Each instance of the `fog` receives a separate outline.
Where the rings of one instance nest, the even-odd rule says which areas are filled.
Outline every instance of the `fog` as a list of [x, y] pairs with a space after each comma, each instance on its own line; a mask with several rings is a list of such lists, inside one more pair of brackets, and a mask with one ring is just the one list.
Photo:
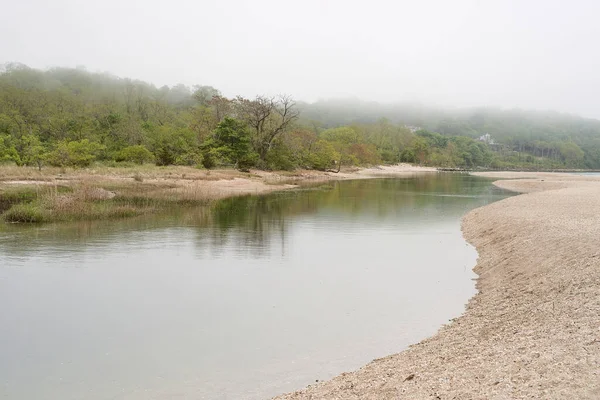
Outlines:
[[0, 63], [16, 61], [37, 68], [84, 65], [91, 71], [109, 71], [117, 75], [149, 81], [157, 85], [182, 83], [212, 85], [228, 96], [287, 93], [300, 100], [313, 101], [321, 98], [352, 97], [383, 102], [414, 101], [441, 106], [497, 106], [555, 110], [600, 118], [597, 95], [600, 91], [600, 55], [596, 48], [600, 27], [596, 20], [600, 10], [600, 2], [589, 0], [476, 1], [472, 0], [389, 1], [307, 0], [303, 1], [243, 0], [209, 1], [104, 0], [100, 2], [85, 2], [78, 0], [22, 0], [18, 2], [4, 2], [0, 16]]

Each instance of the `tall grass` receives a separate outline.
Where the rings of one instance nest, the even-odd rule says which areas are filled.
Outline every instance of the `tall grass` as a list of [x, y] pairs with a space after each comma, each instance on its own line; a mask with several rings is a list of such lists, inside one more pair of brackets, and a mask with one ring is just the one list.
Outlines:
[[268, 184], [279, 185], [286, 183], [296, 183], [297, 178], [302, 178], [291, 173], [280, 176], [271, 176], [267, 173], [244, 173], [234, 170], [204, 170], [191, 167], [159, 167], [148, 165], [115, 168], [100, 164], [96, 164], [89, 168], [83, 169], [69, 169], [43, 168], [41, 172], [34, 168], [10, 166], [0, 166], [0, 218], [10, 222], [45, 222], [102, 219], [128, 217], [175, 207], [188, 207], [208, 204], [227, 195], [245, 194], [243, 191], [220, 189], [208, 181], [232, 180], [238, 178], [256, 178]]
[[0, 205], [5, 204], [0, 210], [3, 219], [7, 222], [37, 223], [45, 222], [104, 219], [129, 217], [179, 206], [205, 205], [218, 198], [222, 197], [219, 192], [197, 184], [181, 186], [171, 183], [146, 183], [135, 181], [98, 181], [66, 187], [55, 186], [25, 185], [0, 192]]
[[16, 204], [11, 207], [5, 212], [2, 215], [5, 221], [10, 222], [35, 223], [39, 223], [49, 221], [48, 216], [43, 208], [39, 204], [35, 203], [23, 203], [19, 204]]

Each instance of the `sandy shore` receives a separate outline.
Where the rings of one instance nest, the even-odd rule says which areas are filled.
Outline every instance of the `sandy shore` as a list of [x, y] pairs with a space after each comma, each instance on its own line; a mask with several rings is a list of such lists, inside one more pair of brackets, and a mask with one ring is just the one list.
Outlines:
[[166, 189], [176, 192], [191, 192], [211, 199], [215, 199], [248, 194], [261, 194], [276, 191], [295, 188], [301, 185], [338, 180], [365, 179], [386, 176], [411, 176], [418, 173], [437, 173], [436, 168], [415, 166], [408, 164], [344, 170], [338, 173], [302, 170], [290, 172], [253, 171], [245, 173], [234, 170], [215, 170], [209, 171], [188, 167], [101, 168], [96, 169], [74, 170], [63, 172], [56, 168], [45, 168], [40, 172], [33, 168], [13, 167], [0, 167], [0, 187], [11, 185], [71, 185], [83, 183], [101, 186], [108, 184], [127, 185], [142, 182], [146, 185], [154, 185], [158, 188]]
[[470, 212], [463, 219], [463, 235], [478, 249], [479, 257], [475, 270], [479, 276], [477, 284], [479, 293], [471, 299], [464, 314], [439, 330], [437, 334], [398, 354], [376, 360], [357, 371], [343, 374], [333, 379], [278, 398], [289, 399], [600, 399], [600, 178], [560, 174], [483, 173], [478, 175], [499, 178], [527, 178], [498, 181], [497, 186], [529, 194], [512, 197]]

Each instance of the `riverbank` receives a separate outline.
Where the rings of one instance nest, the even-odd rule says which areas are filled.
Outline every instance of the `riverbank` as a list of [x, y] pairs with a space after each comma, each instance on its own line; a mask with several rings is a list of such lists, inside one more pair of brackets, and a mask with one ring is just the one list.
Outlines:
[[45, 222], [118, 218], [138, 215], [176, 206], [207, 204], [215, 200], [235, 196], [266, 193], [335, 180], [354, 179], [364, 179], [385, 176], [410, 176], [416, 173], [427, 173], [436, 172], [435, 168], [419, 167], [406, 164], [391, 166], [343, 170], [338, 173], [302, 170], [290, 172], [253, 171], [246, 173], [235, 170], [201, 170], [191, 167], [167, 167], [143, 166], [128, 168], [99, 167], [82, 170], [63, 170], [56, 168], [44, 168], [41, 172], [34, 168], [6, 166], [0, 168], [0, 212], [6, 222]]
[[511, 179], [496, 182], [497, 186], [527, 194], [512, 197], [469, 212], [463, 219], [463, 236], [478, 249], [479, 257], [475, 271], [479, 276], [477, 283], [478, 293], [469, 302], [464, 314], [439, 330], [437, 334], [400, 353], [376, 360], [356, 371], [339, 375], [331, 380], [313, 385], [303, 390], [281, 396], [276, 399], [550, 399], [600, 399], [600, 247], [597, 240], [600, 235], [600, 178], [548, 173], [478, 173], [479, 176]]

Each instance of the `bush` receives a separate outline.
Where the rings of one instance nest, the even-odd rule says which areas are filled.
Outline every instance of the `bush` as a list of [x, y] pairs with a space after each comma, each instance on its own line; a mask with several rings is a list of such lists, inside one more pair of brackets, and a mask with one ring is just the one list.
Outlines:
[[33, 223], [40, 223], [46, 220], [45, 214], [39, 204], [35, 203], [22, 203], [14, 205], [9, 209], [2, 215], [5, 221], [10, 222]]
[[323, 140], [318, 140], [315, 144], [313, 148], [313, 152], [308, 155], [306, 160], [307, 164], [307, 167], [318, 170], [325, 170], [331, 168], [339, 158], [339, 154], [334, 148], [332, 144], [328, 142]]
[[216, 165], [215, 159], [209, 151], [205, 151], [202, 155], [203, 155], [201, 163], [203, 167], [209, 170], [215, 167]]
[[47, 159], [48, 163], [53, 166], [62, 167], [70, 166], [77, 167], [87, 167], [95, 160], [96, 155], [105, 147], [97, 143], [91, 142], [86, 139], [78, 141], [65, 141], [58, 143], [54, 150], [48, 154]]
[[176, 128], [165, 126], [157, 127], [152, 133], [152, 150], [154, 154], [156, 165], [163, 166], [176, 164], [181, 165], [192, 165], [197, 164], [200, 160], [198, 152], [197, 138], [193, 132], [188, 129], [182, 128]]
[[290, 149], [281, 142], [277, 141], [273, 145], [267, 154], [266, 160], [268, 168], [272, 170], [281, 170], [290, 171], [294, 170], [297, 166], [295, 162], [295, 156]]
[[4, 137], [0, 136], [0, 163], [11, 163], [13, 162], [20, 166], [21, 160], [16, 149], [10, 142], [10, 137]]
[[126, 147], [119, 152], [116, 157], [116, 161], [123, 162], [132, 162], [138, 164], [143, 164], [154, 160], [154, 156], [145, 146], [141, 145], [132, 146]]

